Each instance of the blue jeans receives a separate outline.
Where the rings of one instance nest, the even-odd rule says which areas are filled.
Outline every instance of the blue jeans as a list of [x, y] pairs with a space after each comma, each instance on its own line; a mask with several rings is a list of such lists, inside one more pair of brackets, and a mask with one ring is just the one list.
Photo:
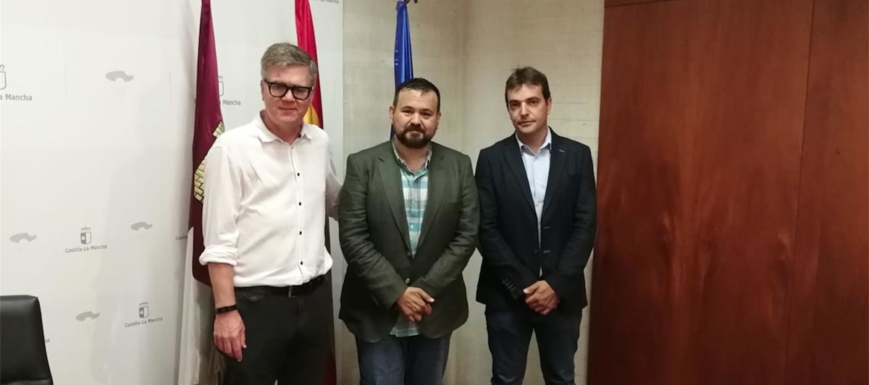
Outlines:
[[527, 309], [523, 312], [507, 311], [486, 311], [486, 316], [489, 347], [493, 360], [491, 385], [521, 385], [525, 375], [528, 350], [532, 333], [536, 334], [543, 377], [546, 385], [575, 385], [574, 355], [577, 351], [581, 318], [581, 314], [574, 315], [562, 314], [556, 310], [544, 316]]
[[357, 338], [357, 345], [361, 385], [442, 385], [449, 351], [450, 335], [435, 339], [431, 339], [420, 335], [411, 337], [401, 337], [389, 336], [377, 342], [367, 342]]

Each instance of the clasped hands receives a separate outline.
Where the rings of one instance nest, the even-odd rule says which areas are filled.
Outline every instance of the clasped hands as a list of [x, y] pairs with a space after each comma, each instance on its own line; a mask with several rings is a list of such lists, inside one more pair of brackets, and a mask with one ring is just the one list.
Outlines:
[[546, 315], [556, 308], [560, 301], [557, 294], [545, 280], [540, 280], [523, 290], [526, 304], [534, 311], [542, 315]]
[[422, 289], [414, 287], [408, 287], [399, 298], [397, 303], [402, 314], [411, 322], [420, 322], [424, 316], [430, 315], [432, 310], [431, 305], [435, 300]]

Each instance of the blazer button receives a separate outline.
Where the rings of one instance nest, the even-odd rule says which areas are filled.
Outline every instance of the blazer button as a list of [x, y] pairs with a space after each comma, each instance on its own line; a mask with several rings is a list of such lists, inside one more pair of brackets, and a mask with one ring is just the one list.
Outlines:
[[406, 284], [410, 284], [410, 279], [408, 278], [406, 278], [405, 281]]

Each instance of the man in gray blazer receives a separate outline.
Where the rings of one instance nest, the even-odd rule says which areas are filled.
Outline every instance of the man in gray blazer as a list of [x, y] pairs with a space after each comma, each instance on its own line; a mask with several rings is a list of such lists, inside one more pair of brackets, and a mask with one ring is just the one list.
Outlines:
[[412, 79], [397, 87], [390, 112], [395, 139], [349, 156], [339, 206], [340, 243], [348, 266], [341, 297], [340, 317], [356, 337], [362, 385], [441, 385], [448, 355], [450, 334], [468, 319], [468, 303], [462, 272], [476, 247], [479, 217], [477, 192], [470, 159], [467, 155], [431, 142], [437, 130], [440, 117], [440, 95], [436, 86], [424, 79]]

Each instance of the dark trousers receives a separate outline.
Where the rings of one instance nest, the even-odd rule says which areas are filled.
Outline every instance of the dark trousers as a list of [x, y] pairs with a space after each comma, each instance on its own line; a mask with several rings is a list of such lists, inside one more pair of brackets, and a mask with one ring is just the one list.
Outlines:
[[491, 385], [521, 385], [525, 375], [528, 350], [532, 333], [536, 335], [540, 357], [542, 374], [546, 385], [575, 385], [574, 357], [577, 350], [581, 315], [561, 314], [557, 309], [545, 316], [539, 314], [530, 309], [524, 309], [528, 311], [486, 311], [486, 316], [489, 347], [493, 360]]
[[225, 355], [226, 370], [223, 385], [274, 385], [277, 379], [279, 385], [322, 385], [330, 348], [331, 338], [328, 334], [331, 318], [331, 306], [325, 282], [308, 294], [296, 297], [277, 294], [263, 288], [236, 288], [236, 302], [245, 327], [247, 349], [243, 349], [241, 363]]
[[360, 373], [361, 385], [442, 385], [449, 351], [450, 336], [432, 339], [420, 335], [409, 337], [401, 337], [389, 336], [377, 342], [365, 342], [357, 337], [357, 345]]

